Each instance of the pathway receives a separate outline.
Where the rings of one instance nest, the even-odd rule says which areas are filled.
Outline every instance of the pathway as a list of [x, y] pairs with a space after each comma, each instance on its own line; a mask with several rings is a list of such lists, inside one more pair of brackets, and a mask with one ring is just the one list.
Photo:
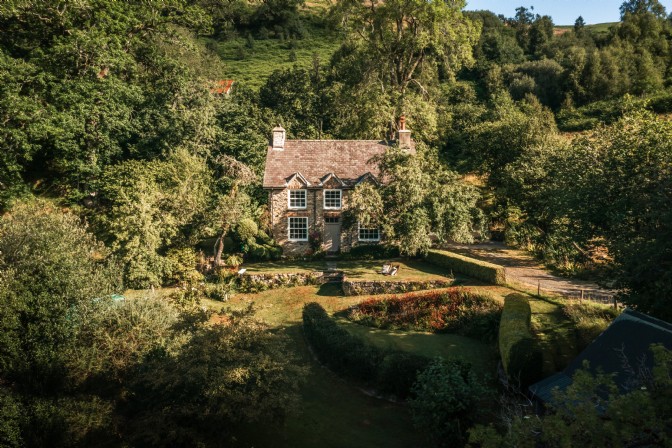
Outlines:
[[549, 272], [540, 262], [524, 251], [510, 248], [500, 242], [487, 242], [473, 245], [451, 244], [446, 245], [446, 249], [505, 267], [507, 281], [511, 283], [518, 283], [524, 286], [535, 290], [539, 287], [542, 293], [546, 291], [572, 297], [580, 297], [582, 290], [585, 297], [591, 297], [606, 302], [610, 302], [616, 291], [602, 288], [594, 282], [556, 276]]

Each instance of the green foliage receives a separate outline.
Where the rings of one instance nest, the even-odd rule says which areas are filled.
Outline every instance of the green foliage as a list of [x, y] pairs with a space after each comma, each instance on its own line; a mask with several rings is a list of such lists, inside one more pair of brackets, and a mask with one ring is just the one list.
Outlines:
[[147, 162], [131, 161], [108, 167], [99, 183], [101, 207], [104, 214], [94, 216], [102, 232], [106, 235], [112, 249], [125, 264], [125, 281], [130, 287], [141, 288], [161, 285], [165, 276], [171, 277], [169, 261], [162, 255], [170, 248], [181, 249], [186, 246], [192, 246], [203, 235], [205, 215], [211, 191], [210, 174], [204, 160], [183, 150], [178, 150], [168, 160]]
[[447, 268], [453, 272], [458, 273], [494, 284], [506, 284], [506, 278], [504, 268], [500, 266], [447, 251], [433, 249], [429, 250], [425, 258], [429, 262]]
[[341, 258], [348, 260], [382, 260], [396, 258], [400, 256], [398, 247], [383, 244], [373, 245], [362, 244], [355, 246], [347, 253], [341, 254]]
[[0, 445], [9, 448], [18, 448], [24, 445], [21, 433], [21, 426], [25, 423], [25, 419], [23, 407], [17, 398], [8, 390], [3, 387], [0, 390]]
[[0, 301], [3, 305], [0, 309], [0, 377], [19, 385], [32, 393], [56, 392], [67, 385], [66, 365], [69, 352], [75, 343], [80, 322], [79, 307], [94, 299], [118, 291], [121, 286], [117, 269], [112, 260], [106, 257], [106, 250], [87, 230], [78, 217], [61, 211], [45, 200], [17, 204], [0, 221]]
[[458, 362], [448, 362], [439, 357], [431, 362], [427, 368], [418, 375], [417, 381], [413, 388], [415, 396], [410, 403], [414, 424], [417, 429], [424, 434], [431, 446], [439, 447], [461, 445], [466, 441], [466, 430], [473, 422], [477, 414], [479, 400], [484, 397], [486, 391], [471, 369], [470, 365]]
[[528, 298], [521, 294], [511, 294], [506, 297], [499, 328], [499, 348], [503, 366], [509, 380], [522, 389], [540, 379], [542, 375], [542, 354], [537, 342], [530, 330], [531, 311]]
[[202, 274], [196, 270], [197, 260], [197, 254], [194, 249], [188, 248], [182, 248], [178, 249], [170, 249], [166, 255], [166, 276], [169, 280], [165, 283], [180, 284], [193, 284], [203, 280], [204, 278]]
[[259, 231], [258, 225], [252, 219], [248, 218], [244, 218], [237, 223], [235, 230], [235, 236], [239, 241], [246, 242], [254, 239], [257, 235]]
[[670, 438], [670, 408], [672, 385], [672, 353], [661, 345], [655, 345], [650, 348], [654, 359], [654, 367], [648, 375], [631, 377], [633, 387], [625, 391], [619, 390], [611, 376], [602, 374], [593, 375], [585, 369], [576, 371], [572, 383], [566, 390], [557, 392], [552, 403], [543, 416], [523, 415], [505, 415], [506, 421], [501, 434], [492, 426], [478, 426], [470, 431], [470, 443], [485, 447], [534, 446], [652, 446], [666, 446]]
[[129, 412], [129, 429], [135, 444], [184, 444], [191, 445], [229, 442], [237, 425], [256, 422], [280, 422], [297, 404], [299, 383], [306, 372], [304, 367], [296, 365], [293, 353], [289, 351], [287, 337], [269, 330], [267, 326], [253, 319], [251, 310], [217, 315], [222, 323], [217, 325], [198, 325], [178, 352], [156, 351], [137, 372], [130, 381]]

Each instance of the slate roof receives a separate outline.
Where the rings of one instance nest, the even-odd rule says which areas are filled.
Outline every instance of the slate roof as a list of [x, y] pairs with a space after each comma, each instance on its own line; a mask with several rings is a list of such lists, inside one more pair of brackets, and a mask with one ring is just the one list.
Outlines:
[[[327, 174], [332, 173], [340, 179], [346, 187], [353, 187], [365, 174], [371, 173], [378, 179], [379, 171], [375, 163], [370, 162], [372, 158], [383, 153], [396, 143], [392, 141], [364, 140], [286, 140], [282, 151], [268, 146], [263, 183], [263, 188], [285, 188], [287, 182], [294, 174], [299, 173], [310, 183], [309, 187], [318, 187]], [[415, 148], [411, 147], [410, 152], [414, 154]]]
[[672, 349], [672, 324], [652, 317], [645, 314], [626, 309], [611, 324], [605, 331], [601, 334], [576, 358], [569, 364], [565, 370], [530, 386], [530, 391], [538, 398], [546, 402], [552, 401], [553, 389], [565, 390], [572, 382], [572, 378], [577, 370], [583, 368], [583, 360], [588, 360], [591, 372], [613, 373], [616, 385], [623, 391], [630, 390], [633, 385], [633, 376], [624, 366], [624, 356], [636, 372], [641, 364], [650, 369], [653, 364], [652, 354], [649, 350], [650, 344], [661, 343], [668, 349]]

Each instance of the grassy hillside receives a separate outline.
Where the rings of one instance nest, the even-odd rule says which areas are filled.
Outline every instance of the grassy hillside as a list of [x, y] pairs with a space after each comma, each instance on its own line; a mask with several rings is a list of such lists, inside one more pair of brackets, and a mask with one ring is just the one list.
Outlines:
[[204, 39], [207, 46], [219, 55], [225, 66], [221, 78], [233, 79], [255, 89], [263, 85], [270, 74], [277, 69], [289, 68], [295, 65], [307, 67], [312, 64], [314, 57], [318, 57], [321, 63], [327, 64], [333, 54], [339, 47], [342, 41], [341, 35], [327, 27], [326, 20], [327, 10], [325, 5], [317, 3], [312, 3], [302, 11], [306, 35], [301, 39], [284, 40], [276, 39], [249, 39], [242, 36], [224, 41], [219, 41], [212, 39]]
[[[586, 24], [585, 29], [589, 30], [596, 34], [604, 34], [608, 33], [610, 28], [619, 22], [608, 22], [606, 23], [602, 23], [587, 25]], [[573, 25], [559, 25], [554, 27], [555, 34], [558, 35], [562, 34], [573, 29]]]

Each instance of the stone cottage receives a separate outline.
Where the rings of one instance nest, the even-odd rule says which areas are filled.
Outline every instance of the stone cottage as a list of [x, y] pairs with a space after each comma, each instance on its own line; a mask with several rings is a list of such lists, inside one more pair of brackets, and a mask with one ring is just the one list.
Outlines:
[[267, 150], [263, 187], [268, 192], [271, 223], [274, 238], [283, 248], [284, 255], [300, 255], [308, 253], [310, 249], [309, 239], [311, 234], [318, 235], [322, 242], [322, 248], [328, 252], [348, 251], [356, 244], [376, 244], [381, 241], [382, 236], [379, 228], [366, 228], [355, 224], [347, 230], [343, 228], [343, 212], [347, 210], [349, 197], [353, 189], [362, 182], [381, 182], [378, 168], [371, 158], [382, 154], [389, 148], [396, 145], [411, 152], [415, 152], [415, 146], [411, 139], [411, 132], [405, 129], [404, 120], [402, 116], [396, 141], [358, 140], [287, 140], [285, 131], [281, 126], [273, 129], [271, 143]]

